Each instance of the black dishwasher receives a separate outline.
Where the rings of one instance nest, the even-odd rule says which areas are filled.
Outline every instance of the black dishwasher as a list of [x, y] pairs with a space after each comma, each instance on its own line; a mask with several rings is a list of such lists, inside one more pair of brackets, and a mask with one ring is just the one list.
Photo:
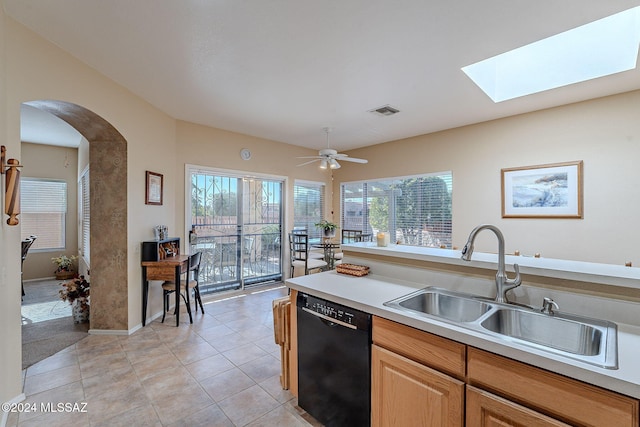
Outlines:
[[298, 388], [299, 394], [298, 405], [325, 426], [370, 426], [371, 350], [371, 315], [345, 306], [300, 292], [297, 297], [298, 379]]

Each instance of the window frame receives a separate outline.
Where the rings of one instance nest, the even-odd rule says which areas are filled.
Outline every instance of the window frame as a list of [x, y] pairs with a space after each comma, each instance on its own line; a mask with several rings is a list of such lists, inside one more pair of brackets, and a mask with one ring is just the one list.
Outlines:
[[[360, 230], [365, 234], [370, 235], [382, 231], [389, 232], [391, 241], [403, 244], [430, 247], [440, 247], [451, 248], [453, 231], [452, 225], [453, 173], [449, 171], [404, 176], [388, 177], [356, 181], [342, 182], [340, 186], [340, 218], [342, 230]], [[411, 218], [416, 214], [400, 215], [398, 208], [402, 206], [402, 200], [391, 196], [400, 191], [417, 190], [422, 194], [430, 189], [428, 182], [434, 182], [441, 186], [446, 184], [446, 198], [443, 202], [444, 206], [439, 210], [423, 212], [426, 216], [419, 220], [420, 228], [412, 227], [415, 235], [405, 234], [401, 231], [411, 229], [411, 224], [406, 222], [406, 218]], [[420, 212], [424, 211], [424, 201], [418, 196], [419, 201], [414, 200], [412, 208], [416, 208]], [[386, 187], [391, 194], [375, 196], [375, 187], [379, 189]], [[361, 194], [350, 198], [346, 194], [350, 186]], [[430, 220], [432, 214], [437, 214], [441, 219], [444, 214], [445, 219], [438, 222]], [[419, 187], [407, 188], [411, 180], [417, 180]], [[386, 224], [376, 224], [375, 216], [385, 220]], [[382, 200], [382, 204], [373, 205], [373, 200]], [[378, 215], [370, 212], [377, 209], [383, 212]], [[440, 225], [438, 227], [429, 227], [428, 223]], [[443, 183], [433, 180], [430, 178], [439, 178]], [[402, 221], [400, 217], [404, 217], [405, 225]], [[434, 191], [433, 195], [439, 194]]]
[[[294, 204], [293, 225], [294, 229], [297, 227], [305, 227], [310, 238], [321, 238], [321, 230], [317, 229], [314, 224], [324, 219], [326, 207], [326, 183], [317, 181], [312, 181], [296, 179], [294, 181], [293, 196]], [[300, 221], [296, 216], [297, 209], [296, 208], [296, 197], [298, 193], [297, 187], [305, 187], [311, 190], [317, 190], [320, 196], [320, 201], [319, 216], [307, 221]]]
[[[66, 238], [66, 225], [68, 206], [68, 184], [64, 179], [30, 177], [21, 177], [21, 217], [22, 221], [21, 234], [22, 239], [32, 235], [38, 236], [30, 250], [34, 252], [45, 252], [62, 251], [66, 250], [67, 243]], [[39, 213], [45, 213], [47, 212], [39, 210], [43, 208], [42, 203], [34, 206], [34, 210], [30, 207], [24, 205], [35, 202], [41, 202], [48, 199], [44, 195], [48, 196], [53, 193], [36, 188], [32, 190], [35, 192], [41, 192], [38, 196], [34, 196], [32, 201], [29, 191], [29, 183], [51, 183], [60, 184], [63, 189], [58, 189], [63, 199], [58, 205], [52, 204], [50, 205], [53, 210], [47, 213], [53, 214], [58, 212], [61, 216], [60, 221], [60, 237], [58, 242], [62, 246], [50, 246], [42, 247], [51, 239], [47, 239], [47, 234], [43, 233], [38, 230], [28, 229], [29, 216]], [[57, 210], [53, 207], [57, 207]]]
[[78, 218], [80, 223], [78, 241], [78, 247], [80, 255], [87, 266], [90, 266], [90, 221], [91, 217], [90, 210], [90, 176], [89, 165], [81, 173], [78, 182], [79, 191], [78, 192]]

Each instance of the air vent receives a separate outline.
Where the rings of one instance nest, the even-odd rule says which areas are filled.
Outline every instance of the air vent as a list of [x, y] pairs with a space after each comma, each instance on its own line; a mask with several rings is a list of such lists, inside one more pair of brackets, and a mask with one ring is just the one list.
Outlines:
[[370, 112], [384, 116], [390, 116], [395, 114], [399, 112], [399, 110], [388, 105], [387, 105], [368, 111]]

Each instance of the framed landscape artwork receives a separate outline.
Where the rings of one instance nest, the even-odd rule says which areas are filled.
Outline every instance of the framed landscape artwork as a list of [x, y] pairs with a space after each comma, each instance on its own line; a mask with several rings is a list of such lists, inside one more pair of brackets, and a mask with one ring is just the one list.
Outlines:
[[145, 200], [145, 204], [152, 205], [163, 205], [163, 176], [162, 174], [146, 171], [146, 179]]
[[502, 204], [502, 218], [583, 218], [583, 161], [501, 169]]

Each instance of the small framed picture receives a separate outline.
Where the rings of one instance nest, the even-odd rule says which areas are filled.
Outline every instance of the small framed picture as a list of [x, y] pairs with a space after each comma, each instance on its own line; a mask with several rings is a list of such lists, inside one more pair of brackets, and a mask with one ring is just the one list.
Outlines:
[[150, 205], [163, 205], [163, 175], [155, 172], [146, 171], [146, 181], [145, 200], [145, 204]]
[[501, 169], [502, 204], [502, 218], [583, 218], [583, 161]]

